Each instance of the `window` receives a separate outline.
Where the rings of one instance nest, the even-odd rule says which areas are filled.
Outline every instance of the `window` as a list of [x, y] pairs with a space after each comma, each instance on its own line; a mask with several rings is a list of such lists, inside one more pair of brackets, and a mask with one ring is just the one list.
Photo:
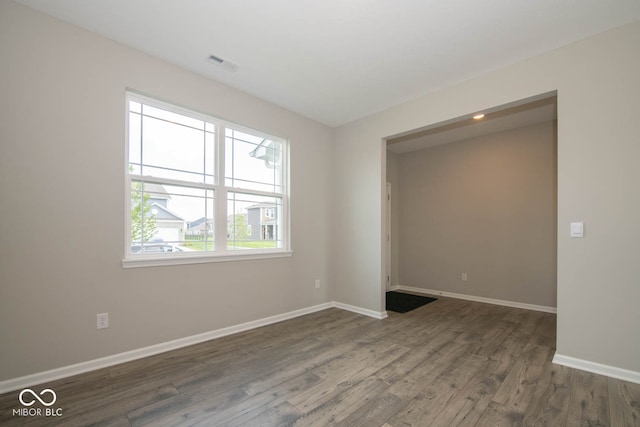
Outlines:
[[287, 181], [288, 173], [287, 142], [283, 139], [137, 95], [127, 93], [128, 118], [127, 163], [126, 253], [124, 264], [154, 265], [145, 261], [184, 260], [195, 262], [239, 255], [265, 256], [288, 252], [288, 196]]

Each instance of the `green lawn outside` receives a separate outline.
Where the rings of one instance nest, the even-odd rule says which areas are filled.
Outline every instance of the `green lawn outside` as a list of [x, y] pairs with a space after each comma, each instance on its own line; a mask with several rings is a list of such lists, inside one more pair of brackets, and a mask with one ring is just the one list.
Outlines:
[[[229, 242], [227, 247], [228, 249], [239, 248], [276, 248], [276, 241], [270, 240], [259, 240], [257, 241], [241, 241]], [[213, 250], [213, 242], [207, 242], [207, 243], [199, 241], [187, 241], [182, 245], [195, 251]]]
[[[234, 241], [235, 247], [250, 248], [276, 248], [276, 241], [270, 240], [260, 240], [256, 241]], [[232, 244], [228, 244], [228, 248], [233, 248]]]
[[213, 250], [213, 242], [193, 241], [187, 241], [181, 246], [183, 246], [196, 251]]

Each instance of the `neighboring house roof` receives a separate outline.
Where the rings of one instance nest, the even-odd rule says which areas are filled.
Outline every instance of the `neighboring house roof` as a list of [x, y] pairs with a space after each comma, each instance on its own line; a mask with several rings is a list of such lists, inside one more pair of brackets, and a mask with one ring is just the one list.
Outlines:
[[276, 204], [274, 203], [259, 203], [248, 207], [247, 210], [251, 209], [264, 208], [272, 208], [276, 206]]
[[[159, 204], [154, 202], [151, 206], [151, 212], [155, 213], [155, 216], [157, 220], [173, 220], [184, 221], [184, 219], [178, 215], [174, 213], [168, 209]], [[157, 213], [153, 210], [155, 209]]]
[[153, 183], [148, 183], [144, 182], [144, 188], [145, 193], [149, 193], [149, 194], [152, 199], [165, 200], [170, 200], [172, 196], [170, 196], [162, 185]]
[[198, 227], [204, 225], [205, 221], [211, 223], [213, 223], [213, 218], [208, 218], [202, 217], [200, 218], [195, 220], [188, 223], [187, 225], [187, 229], [190, 229]]

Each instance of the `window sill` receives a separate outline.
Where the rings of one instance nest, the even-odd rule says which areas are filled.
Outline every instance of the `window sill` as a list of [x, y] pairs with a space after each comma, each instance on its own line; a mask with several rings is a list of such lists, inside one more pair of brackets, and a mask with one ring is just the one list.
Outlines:
[[213, 254], [201, 255], [190, 255], [178, 256], [174, 255], [166, 256], [144, 256], [132, 258], [126, 258], [122, 260], [122, 268], [128, 268], [151, 267], [178, 265], [224, 262], [276, 258], [291, 257], [294, 251], [282, 250], [277, 251], [267, 251], [261, 252], [253, 251], [250, 253], [237, 253], [237, 252], [212, 255]]

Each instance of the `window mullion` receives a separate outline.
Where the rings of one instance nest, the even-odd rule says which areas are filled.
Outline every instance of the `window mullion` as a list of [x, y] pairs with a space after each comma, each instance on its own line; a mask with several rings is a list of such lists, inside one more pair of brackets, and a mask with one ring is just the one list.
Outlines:
[[217, 190], [215, 196], [215, 248], [216, 252], [224, 252], [227, 248], [227, 192], [225, 186], [225, 178], [226, 174], [225, 167], [225, 137], [226, 129], [223, 123], [218, 122], [215, 136], [216, 156], [216, 168]]
[[130, 174], [130, 178], [134, 181], [138, 181], [146, 183], [153, 183], [163, 185], [169, 185], [181, 187], [202, 189], [207, 190], [214, 190], [218, 187], [212, 184], [193, 182], [160, 177], [146, 176], [134, 174]]
[[[144, 149], [143, 142], [144, 144], [144, 113], [145, 109], [144, 104], [141, 104], [140, 109], [141, 116], [140, 121], [140, 170], [139, 172], [141, 176], [144, 171], [144, 159], [143, 155]], [[141, 182], [140, 208], [141, 212], [140, 217], [140, 246], [142, 247], [144, 243], [144, 212], [143, 206], [144, 196], [144, 179]]]
[[[207, 178], [206, 174], [207, 170], [207, 143], [206, 145], [207, 137], [207, 123], [206, 120], [203, 124], [202, 143], [203, 154], [202, 175], [202, 180], [205, 184], [207, 182]], [[210, 238], [208, 230], [209, 230], [209, 216], [216, 212], [210, 212], [208, 208], [208, 198], [209, 192], [205, 190], [204, 213], [204, 235], [205, 247], [208, 248]], [[214, 193], [214, 211], [215, 211], [215, 191]], [[213, 236], [214, 240], [215, 245], [215, 236]]]
[[241, 188], [237, 188], [229, 187], [229, 190], [234, 192], [238, 194], [253, 195], [282, 198], [286, 197], [286, 193], [275, 192], [271, 192], [258, 190], [254, 190]]
[[286, 144], [282, 151], [282, 158], [283, 166], [280, 178], [281, 180], [280, 187], [284, 194], [283, 197], [281, 222], [282, 228], [282, 232], [283, 244], [285, 248], [290, 249], [291, 245], [290, 233], [291, 229], [290, 216], [290, 169], [290, 145]]

